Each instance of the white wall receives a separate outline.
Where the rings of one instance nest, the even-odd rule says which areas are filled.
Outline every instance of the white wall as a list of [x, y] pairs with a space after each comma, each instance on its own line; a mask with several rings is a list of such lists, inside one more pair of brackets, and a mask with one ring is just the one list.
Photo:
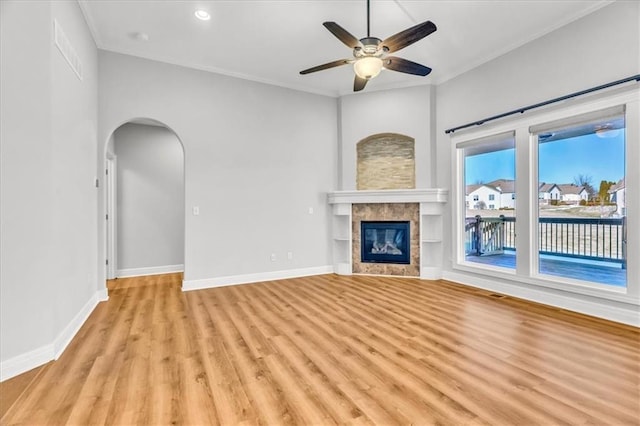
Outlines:
[[[25, 2], [1, 1], [0, 5], [1, 127], [1, 217], [0, 354], [2, 379], [54, 358], [63, 349], [79, 325], [97, 302], [96, 277], [96, 199], [95, 176], [97, 100], [97, 51], [80, 10], [76, 2]], [[53, 43], [53, 19], [60, 24], [81, 60], [85, 79], [78, 79]]]
[[[50, 254], [52, 247], [51, 205], [53, 200], [51, 131], [52, 119], [49, 101], [51, 94], [50, 72], [52, 51], [50, 35], [51, 21], [51, 5], [32, 2], [25, 3], [1, 1], [0, 6], [0, 119], [1, 178], [0, 183], [1, 241], [0, 296], [0, 359], [4, 361], [48, 343], [53, 339], [53, 306], [50, 302], [55, 288], [47, 284], [53, 264]], [[29, 37], [22, 37], [25, 27], [30, 29]]]
[[117, 256], [117, 267], [121, 275], [129, 275], [139, 273], [141, 268], [150, 269], [149, 272], [178, 266], [179, 271], [184, 261], [184, 158], [182, 146], [175, 134], [165, 127], [135, 124], [125, 124], [114, 132], [114, 147], [117, 158]]
[[[514, 109], [640, 73], [640, 2], [616, 2], [443, 84], [437, 87], [437, 183], [439, 187], [454, 189], [452, 143], [450, 136], [444, 133], [446, 129]], [[538, 287], [535, 291], [541, 299], [565, 298], [591, 304], [593, 312], [621, 308], [631, 312], [637, 309], [619, 303], [599, 300], [555, 290]], [[452, 265], [453, 253], [452, 240], [445, 239], [445, 271], [454, 272]], [[445, 214], [445, 235], [452, 235], [453, 228], [451, 207], [453, 203], [449, 203], [447, 208], [451, 214]], [[472, 273], [456, 270], [456, 278], [473, 283], [478, 277]], [[519, 218], [529, 210], [528, 201], [518, 197], [517, 204]], [[526, 179], [520, 179], [516, 184], [518, 193], [527, 193], [529, 185]], [[492, 278], [494, 283], [506, 283], [516, 289], [522, 286], [518, 281]], [[519, 152], [516, 169], [530, 161], [526, 152]], [[517, 229], [518, 235], [526, 234], [526, 229]], [[634, 276], [629, 276], [629, 280], [637, 280]]]
[[[178, 135], [185, 149], [186, 220], [185, 281], [189, 281], [319, 267], [331, 264], [329, 240], [329, 211], [325, 193], [336, 188], [337, 105], [334, 99], [108, 52], [100, 52], [100, 100], [99, 139], [102, 146], [98, 159], [100, 165], [104, 160], [104, 147], [110, 135], [118, 126], [136, 117], [147, 117], [164, 123]], [[200, 207], [199, 217], [191, 214], [193, 205]], [[287, 260], [288, 251], [293, 252], [293, 260]], [[270, 261], [271, 253], [276, 253], [276, 261]]]
[[340, 98], [340, 164], [341, 190], [356, 190], [357, 148], [357, 142], [369, 136], [381, 133], [399, 133], [415, 139], [416, 188], [427, 188], [432, 186], [433, 159], [432, 150], [432, 86], [425, 85], [401, 89], [369, 92], [361, 92]]

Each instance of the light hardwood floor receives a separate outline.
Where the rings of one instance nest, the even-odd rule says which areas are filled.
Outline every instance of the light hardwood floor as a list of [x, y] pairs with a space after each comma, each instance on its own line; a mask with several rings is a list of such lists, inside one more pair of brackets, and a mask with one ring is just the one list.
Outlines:
[[227, 425], [328, 424], [557, 425], [638, 425], [640, 416], [640, 330], [442, 281], [431, 282], [414, 279], [328, 275], [181, 293], [178, 274], [110, 282], [110, 300], [99, 305], [60, 359], [43, 368], [1, 420], [1, 424], [153, 424], [223, 424]]

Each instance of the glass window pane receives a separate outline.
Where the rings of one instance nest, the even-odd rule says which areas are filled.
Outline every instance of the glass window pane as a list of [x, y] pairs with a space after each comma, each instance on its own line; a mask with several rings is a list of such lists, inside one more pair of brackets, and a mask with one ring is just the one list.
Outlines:
[[515, 220], [516, 216], [515, 177], [515, 139], [513, 133], [510, 133], [463, 145], [464, 163], [465, 204], [466, 210], [464, 223], [465, 245], [464, 255], [466, 261], [496, 267], [515, 269]]
[[625, 238], [626, 234], [625, 177], [625, 126], [624, 113], [613, 116], [609, 113], [599, 117], [590, 117], [547, 131], [537, 133], [538, 157], [538, 236], [537, 240], [539, 273], [612, 286], [626, 287]]

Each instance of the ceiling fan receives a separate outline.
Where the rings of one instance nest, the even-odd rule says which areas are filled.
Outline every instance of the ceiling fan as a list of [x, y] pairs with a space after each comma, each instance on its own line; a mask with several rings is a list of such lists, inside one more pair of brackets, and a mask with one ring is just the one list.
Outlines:
[[300, 71], [303, 75], [347, 64], [354, 64], [355, 77], [354, 84], [354, 92], [361, 91], [366, 85], [369, 80], [377, 76], [383, 68], [404, 73], [422, 76], [426, 76], [432, 71], [429, 67], [401, 58], [387, 55], [391, 53], [396, 52], [418, 41], [436, 31], [436, 25], [430, 21], [423, 22], [389, 37], [384, 40], [370, 36], [370, 0], [367, 0], [367, 37], [359, 40], [335, 22], [324, 22], [323, 24], [330, 32], [347, 46], [353, 49], [353, 58], [337, 60]]

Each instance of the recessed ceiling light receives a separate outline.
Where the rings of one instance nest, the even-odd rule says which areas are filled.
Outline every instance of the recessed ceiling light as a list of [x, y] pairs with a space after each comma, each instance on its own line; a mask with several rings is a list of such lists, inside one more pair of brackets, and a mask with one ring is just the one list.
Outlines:
[[207, 11], [203, 10], [199, 9], [201, 10], [196, 10], [194, 14], [196, 17], [197, 18], [204, 21], [210, 20], [211, 16]]

